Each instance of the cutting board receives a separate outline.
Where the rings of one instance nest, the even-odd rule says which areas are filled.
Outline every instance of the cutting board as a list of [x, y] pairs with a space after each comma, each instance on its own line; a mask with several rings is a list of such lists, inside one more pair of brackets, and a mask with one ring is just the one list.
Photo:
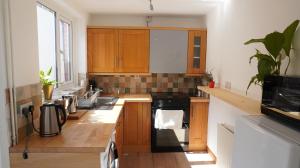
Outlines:
[[88, 110], [79, 110], [75, 113], [70, 113], [68, 117], [68, 120], [79, 120], [82, 116], [88, 112]]

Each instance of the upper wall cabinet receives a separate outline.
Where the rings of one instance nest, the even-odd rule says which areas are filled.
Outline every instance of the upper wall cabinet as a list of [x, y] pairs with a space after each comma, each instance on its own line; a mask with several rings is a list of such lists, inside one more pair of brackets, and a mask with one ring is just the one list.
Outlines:
[[92, 73], [103, 72], [115, 72], [116, 68], [117, 59], [118, 51], [118, 34], [117, 30], [111, 29], [88, 29], [88, 39], [87, 43], [88, 55], [88, 72]]
[[206, 65], [206, 42], [207, 32], [203, 30], [200, 31], [189, 31], [189, 36], [188, 40], [189, 45], [188, 52], [188, 61], [187, 74], [193, 75], [196, 74], [201, 74], [205, 73]]
[[149, 30], [119, 30], [119, 49], [118, 70], [119, 72], [128, 73], [145, 73], [149, 72]]
[[188, 30], [150, 30], [150, 72], [155, 73], [187, 73], [187, 60], [188, 38]]
[[88, 28], [88, 41], [87, 45], [88, 51], [88, 72], [91, 73], [149, 73], [149, 30], [140, 30], [128, 29], [124, 30], [112, 29]]

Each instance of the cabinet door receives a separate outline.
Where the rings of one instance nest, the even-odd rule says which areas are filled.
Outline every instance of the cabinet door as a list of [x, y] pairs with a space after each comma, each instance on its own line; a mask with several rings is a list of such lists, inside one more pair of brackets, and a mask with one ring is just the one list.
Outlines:
[[150, 151], [150, 133], [151, 135], [150, 128], [151, 124], [150, 103], [127, 103], [125, 104], [124, 115], [124, 128], [123, 151], [126, 152], [146, 152]]
[[118, 70], [119, 72], [128, 73], [148, 73], [149, 71], [149, 30], [119, 30], [119, 49]]
[[126, 103], [124, 108], [124, 145], [134, 145], [138, 144], [138, 124], [139, 104], [137, 103]]
[[123, 109], [119, 117], [116, 127], [116, 143], [118, 151], [119, 156], [121, 156], [122, 152], [123, 140], [123, 113], [124, 115]]
[[151, 104], [149, 103], [141, 103], [142, 105], [142, 112], [139, 116], [140, 120], [139, 130], [140, 130], [139, 136], [140, 134], [140, 139], [139, 144], [145, 146], [147, 149], [148, 147], [150, 148], [146, 150], [150, 150], [151, 140]]
[[88, 29], [87, 45], [88, 53], [88, 71], [91, 73], [98, 73], [105, 72], [103, 73], [115, 72], [117, 52], [118, 50], [118, 38], [117, 40], [118, 35], [117, 30], [111, 29]]
[[208, 103], [206, 102], [203, 102], [199, 103], [193, 103], [191, 104], [190, 117], [190, 121], [189, 140], [189, 149], [192, 150], [206, 150], [207, 146], [207, 135], [208, 115]]
[[190, 74], [201, 74], [205, 72], [206, 64], [206, 31], [189, 31], [189, 40], [188, 59], [188, 66], [187, 73]]

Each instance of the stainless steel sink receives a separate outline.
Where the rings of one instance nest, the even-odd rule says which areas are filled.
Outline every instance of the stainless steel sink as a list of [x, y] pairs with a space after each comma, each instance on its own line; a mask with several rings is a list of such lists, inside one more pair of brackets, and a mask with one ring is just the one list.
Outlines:
[[94, 107], [94, 106], [97, 101], [97, 97], [98, 97], [100, 92], [98, 91], [95, 91], [91, 92], [86, 92], [83, 97], [79, 97], [78, 100], [78, 107], [76, 108], [83, 109], [90, 109]]
[[118, 98], [116, 97], [98, 97], [95, 104], [95, 109], [98, 110], [111, 110], [118, 100]]

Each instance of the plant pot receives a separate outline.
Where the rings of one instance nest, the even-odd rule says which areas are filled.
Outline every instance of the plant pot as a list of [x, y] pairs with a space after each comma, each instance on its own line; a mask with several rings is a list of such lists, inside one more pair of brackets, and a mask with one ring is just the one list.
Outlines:
[[54, 85], [44, 85], [43, 88], [44, 96], [45, 100], [51, 100], [52, 98], [54, 87]]
[[215, 87], [215, 83], [212, 79], [212, 81], [210, 81], [209, 86], [209, 88], [214, 88]]

